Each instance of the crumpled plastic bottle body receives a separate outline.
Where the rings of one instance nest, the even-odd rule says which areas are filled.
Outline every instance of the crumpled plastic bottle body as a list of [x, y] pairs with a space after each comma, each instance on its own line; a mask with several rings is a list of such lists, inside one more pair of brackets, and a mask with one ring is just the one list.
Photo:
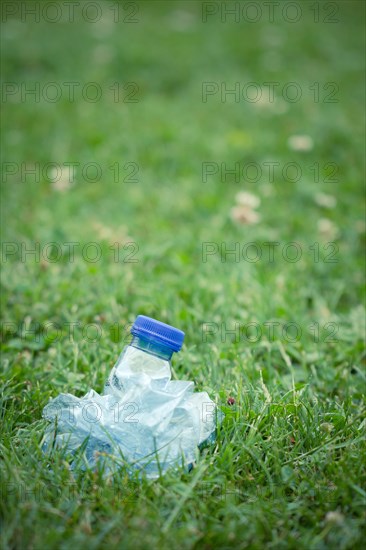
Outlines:
[[104, 388], [103, 396], [91, 389], [82, 399], [68, 394], [62, 394], [51, 401], [43, 410], [43, 415], [50, 423], [44, 438], [43, 449], [47, 452], [54, 446], [61, 446], [74, 453], [82, 447], [83, 459], [88, 467], [94, 468], [102, 461], [106, 472], [114, 470], [123, 464], [127, 465], [130, 471], [143, 470], [147, 477], [154, 478], [166, 472], [169, 467], [188, 466], [195, 461], [198, 446], [210, 439], [214, 438], [217, 420], [221, 420], [221, 415], [206, 392], [193, 393], [195, 383], [187, 381], [171, 381], [170, 362], [128, 345], [112, 370]]

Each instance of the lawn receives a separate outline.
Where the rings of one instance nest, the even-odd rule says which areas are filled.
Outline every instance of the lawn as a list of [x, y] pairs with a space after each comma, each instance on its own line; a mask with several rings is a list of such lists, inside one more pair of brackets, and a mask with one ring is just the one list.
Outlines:
[[[363, 247], [365, 243], [364, 188], [364, 41], [365, 5], [363, 1], [313, 2], [301, 1], [290, 3], [172, 1], [74, 3], [2, 2], [2, 396], [1, 490], [2, 544], [3, 549], [142, 548], [357, 549], [365, 536], [365, 319]], [[203, 450], [191, 472], [173, 471], [155, 481], [131, 478], [123, 468], [107, 480], [92, 470], [74, 477], [62, 453], [44, 457], [39, 447], [46, 424], [41, 415], [44, 406], [61, 392], [81, 396], [93, 387], [98, 393], [128, 338], [128, 327], [138, 313], [153, 317], [186, 331], [184, 348], [173, 359], [173, 378], [194, 380], [198, 391], [207, 391], [225, 414], [214, 445]]]

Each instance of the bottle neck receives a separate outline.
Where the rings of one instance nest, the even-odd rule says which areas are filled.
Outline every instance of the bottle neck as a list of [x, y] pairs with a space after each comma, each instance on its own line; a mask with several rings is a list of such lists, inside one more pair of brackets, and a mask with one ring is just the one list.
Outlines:
[[139, 337], [134, 335], [130, 344], [130, 345], [136, 348], [158, 357], [165, 360], [170, 360], [174, 352], [172, 349], [164, 345], [148, 339]]

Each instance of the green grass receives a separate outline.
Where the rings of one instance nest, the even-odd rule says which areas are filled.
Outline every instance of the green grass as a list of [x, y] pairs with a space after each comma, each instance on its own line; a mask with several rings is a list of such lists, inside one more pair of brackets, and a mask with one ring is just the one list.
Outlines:
[[[58, 102], [21, 100], [16, 93], [3, 103], [3, 162], [22, 164], [79, 162], [74, 185], [59, 191], [44, 173], [37, 182], [30, 176], [21, 182], [21, 172], [2, 178], [2, 239], [9, 253], [3, 247], [2, 396], [2, 535], [4, 548], [150, 548], [357, 549], [365, 535], [364, 306], [362, 249], [365, 239], [362, 202], [364, 89], [362, 77], [365, 12], [363, 2], [337, 2], [339, 23], [314, 23], [313, 2], [301, 2], [303, 17], [293, 25], [277, 15], [276, 22], [221, 22], [218, 14], [202, 22], [200, 2], [139, 2], [138, 23], [114, 23], [107, 2], [102, 4], [104, 17], [94, 25], [79, 18], [74, 23], [21, 22], [19, 14], [3, 24], [3, 81], [18, 84], [81, 82], [71, 103], [64, 94]], [[43, 406], [61, 391], [82, 395], [91, 387], [99, 391], [127, 339], [125, 326], [139, 314], [150, 315], [186, 331], [185, 346], [173, 361], [174, 377], [196, 381], [197, 390], [208, 391], [226, 414], [214, 447], [204, 450], [191, 473], [173, 472], [156, 481], [130, 479], [123, 469], [112, 479], [104, 480], [94, 471], [74, 479], [62, 455], [55, 455], [51, 464], [39, 447], [45, 425], [41, 417]], [[276, 81], [277, 103], [259, 104], [210, 96], [202, 103], [202, 82], [263, 84]], [[241, 226], [229, 217], [237, 192], [245, 190], [261, 197], [259, 224]], [[203, 162], [226, 163], [228, 169], [255, 163], [263, 168], [262, 178], [213, 175], [202, 181]], [[223, 249], [251, 242], [262, 246], [263, 258], [254, 263], [225, 254]], [[138, 85], [137, 103], [115, 102], [109, 86], [122, 85], [133, 82]], [[89, 81], [98, 83], [104, 95], [97, 103], [86, 102], [79, 91]], [[315, 146], [309, 151], [293, 151], [287, 144], [292, 135], [310, 135]], [[99, 182], [84, 181], [80, 167], [96, 161], [103, 171]], [[288, 242], [300, 243], [302, 255], [298, 262], [286, 262], [281, 253]], [[102, 257], [95, 263], [86, 260], [81, 248], [90, 241], [99, 244]], [[293, 104], [280, 94], [288, 82], [296, 82], [303, 95]], [[296, 161], [303, 172], [299, 179], [282, 175], [283, 166]], [[319, 192], [336, 197], [337, 206], [329, 210], [316, 203]], [[32, 248], [37, 241], [50, 260], [25, 255], [20, 246]], [[337, 103], [324, 102], [329, 81], [338, 85]], [[202, 245], [217, 242], [219, 251], [203, 262]], [[273, 181], [269, 181], [263, 162], [279, 162]], [[138, 165], [137, 182], [122, 181], [135, 165], [124, 167], [129, 161]], [[278, 242], [273, 262], [268, 261], [265, 242]], [[295, 338], [281, 328], [293, 322], [302, 334]], [[329, 262], [328, 242], [336, 242], [335, 262]], [[64, 243], [77, 242], [73, 263]], [[117, 182], [110, 166], [118, 161], [122, 170]], [[114, 261], [113, 242], [120, 242], [120, 262]], [[314, 101], [313, 82], [320, 83], [320, 101]], [[249, 323], [256, 323], [261, 337], [246, 331]], [[319, 219], [331, 221], [324, 233], [319, 233]], [[99, 326], [100, 336], [92, 343], [94, 322]], [[70, 339], [70, 323], [79, 323]], [[273, 335], [268, 332], [270, 322], [277, 324]], [[235, 397], [235, 405], [227, 405], [228, 396]]]

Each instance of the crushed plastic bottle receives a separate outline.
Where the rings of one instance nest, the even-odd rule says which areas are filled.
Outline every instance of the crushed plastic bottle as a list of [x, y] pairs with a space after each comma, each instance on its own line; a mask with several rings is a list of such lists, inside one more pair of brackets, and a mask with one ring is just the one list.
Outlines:
[[[61, 394], [47, 404], [43, 411], [43, 417], [50, 422], [43, 441], [43, 450], [48, 453], [54, 446], [65, 448], [75, 456], [78, 452], [84, 467], [94, 468], [101, 462], [106, 472], [114, 471], [122, 465], [126, 465], [131, 473], [136, 470], [143, 470], [147, 477], [155, 478], [166, 472], [169, 468], [183, 466], [189, 469], [195, 460], [200, 446], [215, 439], [216, 423], [223, 417], [206, 392], [194, 393], [194, 383], [187, 381], [171, 381], [170, 360], [173, 354], [181, 349], [185, 334], [180, 330], [140, 314], [131, 328], [132, 342], [123, 351], [108, 378], [102, 396], [91, 389], [82, 399], [69, 394]], [[71, 467], [76, 468], [79, 463], [75, 459]]]

